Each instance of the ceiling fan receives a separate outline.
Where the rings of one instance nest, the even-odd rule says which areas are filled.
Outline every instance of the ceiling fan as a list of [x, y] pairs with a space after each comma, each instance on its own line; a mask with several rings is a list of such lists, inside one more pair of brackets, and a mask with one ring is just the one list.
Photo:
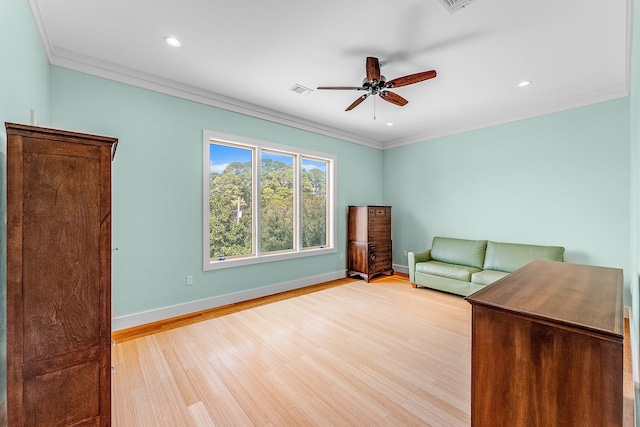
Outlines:
[[408, 102], [406, 99], [388, 89], [400, 87], [416, 83], [436, 77], [437, 74], [435, 70], [421, 72], [401, 77], [388, 81], [381, 74], [379, 60], [375, 57], [367, 57], [366, 62], [366, 76], [363, 81], [362, 86], [357, 87], [349, 86], [323, 86], [316, 88], [319, 90], [346, 90], [367, 91], [347, 107], [345, 111], [349, 111], [353, 109], [371, 95], [377, 95], [386, 101], [399, 106], [405, 106]]

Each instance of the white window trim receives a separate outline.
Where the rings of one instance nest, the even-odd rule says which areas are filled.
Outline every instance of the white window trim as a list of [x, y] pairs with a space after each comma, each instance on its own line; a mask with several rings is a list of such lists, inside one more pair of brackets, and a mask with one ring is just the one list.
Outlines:
[[[202, 174], [203, 178], [202, 199], [202, 252], [203, 270], [208, 271], [285, 260], [336, 253], [337, 231], [337, 156], [333, 155], [265, 141], [207, 130], [203, 130], [203, 165]], [[241, 144], [264, 149], [298, 154], [303, 156], [314, 157], [329, 161], [327, 174], [329, 193], [327, 214], [329, 229], [327, 247], [321, 248], [302, 249], [301, 244], [301, 236], [299, 232], [295, 231], [296, 238], [298, 239], [297, 250], [291, 252], [255, 255], [218, 261], [211, 261], [210, 256], [209, 225], [209, 153], [211, 141], [216, 141]], [[259, 203], [252, 203], [254, 221], [259, 221]], [[296, 201], [299, 203], [302, 189], [301, 183], [296, 183]], [[258, 236], [260, 232], [256, 229], [253, 233], [253, 239], [258, 239], [258, 242], [254, 242], [254, 248], [258, 248], [259, 241]], [[260, 155], [256, 156], [257, 167], [252, 169], [254, 176], [260, 165]], [[296, 220], [296, 231], [301, 220], [299, 208]], [[253, 194], [254, 201], [259, 201], [259, 195]], [[302, 172], [296, 167], [296, 172], [300, 177]], [[257, 186], [253, 186], [253, 192], [257, 193]], [[259, 179], [255, 175], [254, 180]]]

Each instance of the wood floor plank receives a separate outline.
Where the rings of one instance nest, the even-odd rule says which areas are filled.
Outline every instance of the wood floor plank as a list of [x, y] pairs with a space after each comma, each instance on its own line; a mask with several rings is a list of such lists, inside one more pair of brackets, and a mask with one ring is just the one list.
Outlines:
[[295, 377], [290, 376], [286, 371], [272, 371], [266, 374], [274, 386], [274, 390], [286, 397], [294, 404], [294, 408], [286, 414], [289, 417], [298, 416], [301, 418], [293, 418], [289, 425], [329, 425], [329, 421], [319, 412], [310, 405], [309, 401], [315, 394], [309, 391], [305, 385], [297, 381]]
[[123, 410], [117, 412], [120, 416], [114, 421], [114, 425], [118, 425], [136, 427], [151, 427], [156, 425], [156, 417], [154, 413], [153, 407], [149, 398], [148, 390], [145, 388], [139, 388], [131, 390], [130, 395], [133, 408], [133, 412], [130, 412]]
[[190, 406], [189, 407], [189, 412], [191, 416], [196, 427], [210, 427], [215, 425], [203, 403], [199, 401]]
[[444, 426], [468, 426], [470, 422], [471, 364], [471, 308], [461, 297], [421, 288], [412, 288], [405, 277], [391, 276], [369, 282], [346, 280], [315, 288], [312, 292], [298, 291], [293, 298], [277, 297], [179, 319], [179, 328], [169, 324], [158, 325], [123, 334], [124, 339], [113, 348], [113, 425], [117, 427], [176, 426]]

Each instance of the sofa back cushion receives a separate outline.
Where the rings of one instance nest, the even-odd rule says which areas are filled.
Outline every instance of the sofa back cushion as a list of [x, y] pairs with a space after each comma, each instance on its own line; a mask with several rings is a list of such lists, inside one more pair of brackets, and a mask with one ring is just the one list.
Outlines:
[[512, 272], [535, 260], [563, 261], [565, 248], [556, 246], [543, 246], [495, 242], [489, 241], [487, 246], [483, 269], [486, 270], [494, 270], [506, 272]]
[[484, 263], [485, 255], [487, 244], [487, 240], [470, 240], [438, 237], [434, 237], [431, 250], [431, 256], [434, 260], [446, 263], [469, 266], [478, 268], [482, 268]]

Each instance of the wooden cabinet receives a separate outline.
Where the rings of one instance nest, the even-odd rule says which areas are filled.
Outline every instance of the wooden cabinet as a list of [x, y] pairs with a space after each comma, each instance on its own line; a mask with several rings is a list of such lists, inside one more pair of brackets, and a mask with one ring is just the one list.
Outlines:
[[381, 274], [393, 275], [392, 262], [391, 219], [391, 206], [349, 206], [348, 217], [348, 245], [347, 249], [348, 259], [347, 276], [360, 275], [368, 282], [373, 276]]
[[544, 261], [534, 261], [492, 285], [465, 298], [472, 304], [472, 426], [621, 426], [623, 413], [623, 343], [624, 329], [622, 285], [622, 271], [617, 269]]
[[118, 139], [7, 123], [7, 410], [9, 426], [110, 426], [111, 402], [111, 164]]

